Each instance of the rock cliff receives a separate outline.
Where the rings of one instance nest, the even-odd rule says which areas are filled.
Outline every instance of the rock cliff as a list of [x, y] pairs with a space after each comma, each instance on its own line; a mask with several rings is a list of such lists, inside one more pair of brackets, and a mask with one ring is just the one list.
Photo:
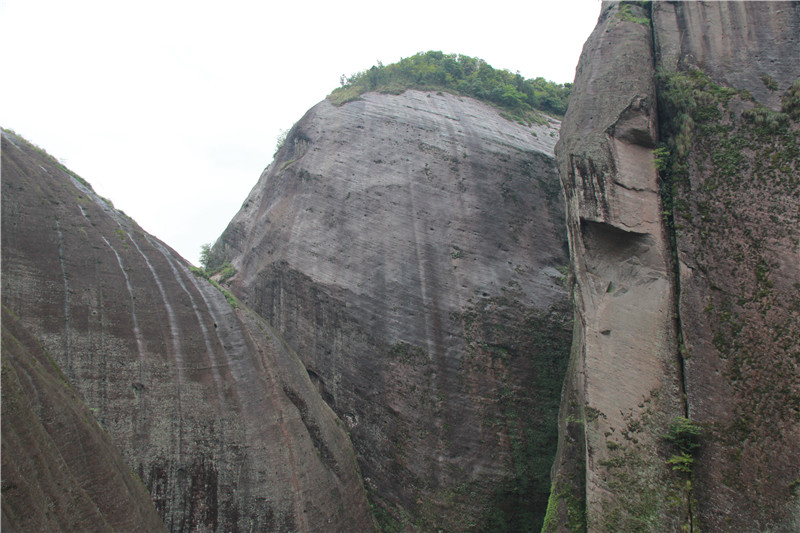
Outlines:
[[[340, 421], [322, 400], [296, 354], [267, 323], [206, 281], [190, 273], [188, 263], [96, 194], [87, 184], [39, 149], [5, 130], [2, 138], [3, 467], [3, 520], [26, 516], [25, 528], [100, 525], [129, 530], [135, 522], [148, 531], [158, 520], [153, 505], [170, 531], [271, 531], [370, 531], [373, 523], [349, 439]], [[110, 439], [150, 493], [153, 503], [142, 504], [141, 488], [122, 467]], [[64, 463], [69, 470], [64, 485], [41, 482]], [[49, 498], [28, 509], [37, 489]]]
[[232, 280], [233, 292], [275, 326], [302, 358], [322, 396], [347, 424], [366, 483], [383, 527], [431, 530], [535, 530], [543, 519], [556, 436], [554, 430], [571, 329], [564, 279], [567, 255], [562, 204], [552, 152], [559, 126], [555, 118], [542, 125], [525, 125], [505, 119], [490, 105], [451, 94], [409, 90], [400, 95], [370, 93], [338, 108], [326, 100], [311, 109], [292, 129], [284, 144], [212, 251], [218, 261], [230, 260], [239, 272]]
[[2, 319], [2, 526], [5, 531], [86, 531], [95, 530], [138, 531], [165, 531], [164, 525], [157, 513], [144, 486], [128, 467], [118, 449], [98, 424], [89, 408], [64, 378], [39, 341], [26, 330], [15, 316], [4, 307]]
[[560, 417], [560, 440], [545, 531], [796, 531], [800, 525], [800, 505], [797, 488], [800, 471], [800, 391], [798, 307], [800, 199], [797, 177], [800, 86], [800, 7], [797, 3], [725, 2], [604, 3], [597, 27], [585, 45], [556, 153], [564, 191], [574, 280], [575, 335]]

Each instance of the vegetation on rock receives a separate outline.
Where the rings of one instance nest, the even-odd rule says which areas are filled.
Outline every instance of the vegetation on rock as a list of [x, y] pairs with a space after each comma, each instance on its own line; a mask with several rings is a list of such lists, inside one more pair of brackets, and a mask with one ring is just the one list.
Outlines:
[[515, 119], [535, 120], [537, 116], [536, 110], [560, 117], [564, 115], [572, 87], [571, 83], [559, 84], [540, 78], [526, 79], [518, 73], [495, 69], [483, 60], [459, 54], [446, 54], [435, 50], [417, 54], [386, 66], [381, 63], [347, 78], [342, 77], [342, 86], [331, 93], [327, 98], [337, 106], [358, 99], [363, 93], [372, 91], [395, 94], [399, 94], [409, 89], [440, 90], [468, 96], [494, 104], [509, 112]]
[[225, 289], [220, 285], [224, 283], [236, 274], [236, 269], [228, 260], [220, 264], [214, 257], [210, 244], [204, 244], [201, 248], [201, 255], [200, 257], [201, 267], [190, 267], [192, 273], [199, 277], [205, 278], [224, 295], [229, 304], [236, 310], [239, 306], [238, 301], [229, 290]]
[[[656, 166], [662, 178], [663, 211], [673, 233], [675, 252], [708, 287], [702, 309], [713, 353], [722, 370], [722, 382], [731, 389], [730, 419], [716, 421], [707, 428], [710, 448], [726, 461], [721, 465], [722, 483], [736, 491], [754, 490], [775, 495], [747, 511], [769, 523], [792, 497], [791, 483], [797, 469], [788, 470], [781, 482], [747, 474], [780, 457], [789, 457], [791, 448], [781, 427], [796, 420], [800, 398], [797, 387], [798, 329], [796, 311], [800, 306], [790, 268], [782, 263], [784, 253], [796, 253], [800, 246], [797, 213], [800, 190], [797, 167], [800, 156], [798, 129], [800, 82], [796, 81], [783, 96], [781, 112], [756, 103], [747, 91], [721, 86], [699, 69], [658, 73], [659, 101], [663, 144], [656, 151]], [[695, 430], [667, 438], [679, 448], [668, 462], [677, 473], [688, 476], [689, 498], [707, 499], [707, 493], [691, 495], [692, 491], [707, 490], [705, 478], [696, 479], [695, 450], [699, 433]], [[682, 306], [698, 305], [695, 292], [681, 295]], [[681, 354], [686, 362], [692, 355], [688, 348]]]

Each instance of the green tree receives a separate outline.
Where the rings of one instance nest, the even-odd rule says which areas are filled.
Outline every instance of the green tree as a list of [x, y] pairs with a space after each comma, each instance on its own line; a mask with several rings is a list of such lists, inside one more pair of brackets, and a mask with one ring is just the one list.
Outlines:
[[209, 270], [211, 266], [212, 259], [213, 257], [211, 249], [211, 243], [201, 245], [200, 260], [200, 264], [204, 270]]

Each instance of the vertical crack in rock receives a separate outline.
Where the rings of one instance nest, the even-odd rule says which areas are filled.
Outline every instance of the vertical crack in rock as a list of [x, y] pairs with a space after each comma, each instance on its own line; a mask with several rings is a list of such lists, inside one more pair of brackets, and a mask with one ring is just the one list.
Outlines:
[[643, 5], [604, 2], [596, 29], [585, 45], [556, 151], [564, 188], [574, 279], [575, 335], [560, 417], [560, 440], [545, 531], [796, 530], [800, 521], [797, 489], [800, 388], [796, 364], [798, 330], [796, 317], [797, 257], [797, 115], [791, 99], [800, 86], [800, 11], [796, 2], [662, 2]]
[[796, 280], [800, 278], [797, 256], [798, 199], [797, 184], [798, 123], [790, 95], [800, 87], [800, 5], [796, 2], [727, 2], [723, 3], [654, 4], [653, 13], [658, 61], [659, 109], [663, 146], [660, 164], [667, 182], [664, 191], [673, 234], [681, 360], [683, 365], [688, 419], [703, 429], [701, 445], [692, 462], [692, 526], [703, 529], [795, 531], [800, 526], [797, 481], [800, 476], [800, 457], [796, 443], [800, 437], [800, 386], [796, 353], [800, 353]]
[[[661, 452], [661, 439], [672, 419], [685, 413], [680, 371], [677, 367], [678, 335], [673, 312], [676, 308], [669, 237], [663, 224], [658, 178], [652, 159], [657, 137], [657, 122], [652, 35], [648, 14], [639, 5], [605, 3], [596, 28], [585, 45], [577, 71], [574, 89], [556, 150], [567, 207], [567, 223], [575, 284], [573, 289], [576, 317], [571, 368], [562, 402], [563, 418], [546, 531], [572, 527], [594, 531], [635, 530], [677, 530], [684, 523], [688, 508], [669, 504], [674, 495], [671, 470]], [[579, 468], [569, 463], [582, 453], [585, 464], [585, 488], [575, 491]]]

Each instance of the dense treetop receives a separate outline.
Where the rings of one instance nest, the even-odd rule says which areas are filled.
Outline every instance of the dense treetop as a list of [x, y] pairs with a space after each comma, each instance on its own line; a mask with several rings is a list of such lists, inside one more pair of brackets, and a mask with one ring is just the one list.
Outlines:
[[458, 54], [445, 54], [436, 50], [417, 54], [390, 65], [380, 64], [346, 78], [342, 76], [342, 86], [333, 91], [328, 97], [334, 104], [339, 105], [359, 98], [361, 94], [371, 91], [399, 94], [408, 89], [441, 90], [472, 97], [494, 104], [521, 118], [534, 118], [536, 110], [560, 117], [564, 116], [572, 87], [571, 83], [559, 84], [541, 78], [525, 79], [518, 73], [495, 69], [482, 60]]

